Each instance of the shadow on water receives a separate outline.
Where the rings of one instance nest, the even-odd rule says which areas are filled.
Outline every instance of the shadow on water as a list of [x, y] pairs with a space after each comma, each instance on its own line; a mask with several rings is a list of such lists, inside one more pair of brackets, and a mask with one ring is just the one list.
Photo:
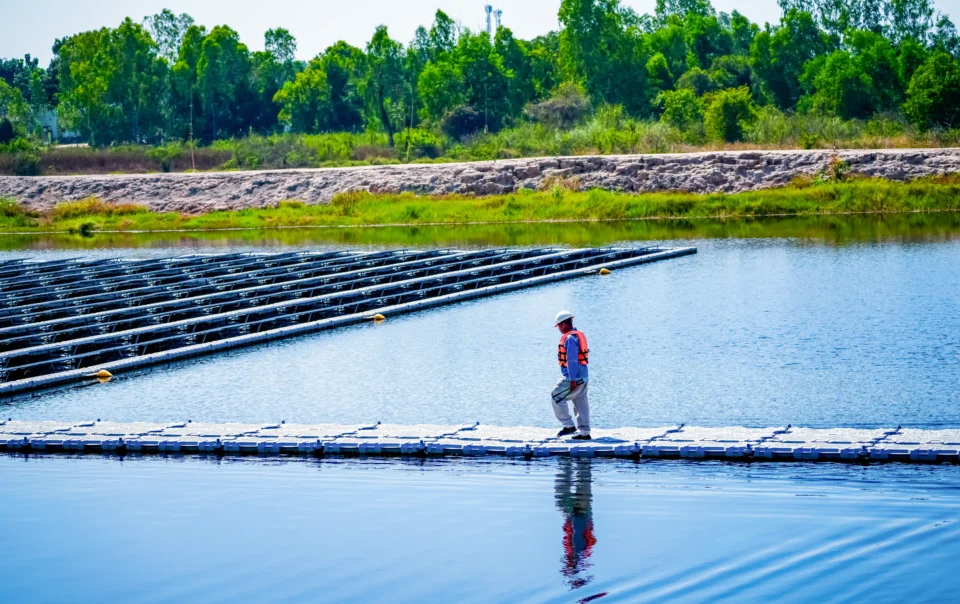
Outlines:
[[909, 214], [793, 217], [724, 220], [702, 219], [559, 223], [339, 228], [304, 228], [193, 232], [123, 233], [99, 233], [89, 236], [66, 234], [0, 235], [0, 250], [16, 251], [68, 249], [82, 250], [120, 248], [176, 248], [308, 246], [325, 245], [348, 246], [467, 247], [545, 245], [598, 246], [624, 241], [647, 241], [740, 238], [793, 238], [833, 245], [877, 241], [923, 241], [960, 239], [960, 213]]

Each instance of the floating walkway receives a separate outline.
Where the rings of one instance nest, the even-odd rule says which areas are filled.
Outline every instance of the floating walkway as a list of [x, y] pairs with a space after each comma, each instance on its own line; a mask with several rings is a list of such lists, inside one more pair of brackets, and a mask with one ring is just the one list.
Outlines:
[[519, 458], [572, 457], [716, 459], [738, 461], [804, 461], [960, 463], [960, 430], [883, 429], [743, 428], [708, 428], [684, 426], [649, 428], [595, 429], [589, 442], [556, 439], [556, 429], [470, 425], [457, 426], [409, 425], [270, 424], [152, 423], [121, 423], [94, 421], [79, 423], [10, 421], [0, 422], [0, 450], [15, 452], [56, 452], [106, 454], [287, 455], [294, 456], [400, 456], [423, 457], [467, 456], [503, 456]]
[[346, 325], [524, 288], [695, 253], [697, 248], [606, 248], [578, 249], [496, 249], [476, 251], [449, 250], [202, 255], [140, 260], [66, 260], [35, 262], [19, 259], [0, 263], [0, 397], [82, 380], [101, 371], [117, 372]]

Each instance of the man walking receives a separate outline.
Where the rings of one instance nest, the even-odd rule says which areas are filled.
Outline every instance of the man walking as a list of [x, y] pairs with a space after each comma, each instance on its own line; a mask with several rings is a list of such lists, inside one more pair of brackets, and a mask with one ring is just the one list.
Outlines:
[[[572, 440], [591, 440], [589, 418], [588, 391], [588, 373], [589, 351], [586, 335], [572, 327], [574, 315], [567, 311], [561, 311], [556, 318], [556, 326], [561, 334], [558, 350], [558, 361], [561, 369], [562, 377], [552, 392], [553, 410], [563, 427], [557, 437], [562, 437], [579, 432]], [[576, 425], [571, 417], [568, 402], [573, 402], [574, 411], [577, 421]]]

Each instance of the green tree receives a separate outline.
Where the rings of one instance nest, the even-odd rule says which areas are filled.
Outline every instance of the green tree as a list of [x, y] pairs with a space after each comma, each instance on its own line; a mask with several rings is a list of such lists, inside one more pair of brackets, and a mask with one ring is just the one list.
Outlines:
[[558, 58], [559, 54], [559, 35], [555, 31], [543, 36], [539, 36], [530, 42], [528, 50], [528, 56], [530, 63], [530, 76], [534, 99], [544, 99], [550, 97], [560, 84], [561, 78]]
[[115, 46], [116, 71], [111, 74], [111, 96], [121, 108], [125, 127], [132, 141], [157, 140], [162, 137], [163, 119], [162, 110], [164, 106], [156, 101], [165, 97], [168, 69], [166, 61], [159, 56], [156, 44], [142, 26], [127, 18], [114, 32], [111, 40]]
[[832, 40], [834, 46], [838, 45], [843, 36], [848, 29], [863, 29], [882, 33], [885, 26], [885, 9], [890, 0], [777, 0], [785, 15], [794, 10], [798, 12], [805, 12], [811, 15], [815, 21]]
[[223, 134], [230, 136], [242, 133], [245, 125], [239, 118], [240, 105], [250, 92], [251, 61], [248, 47], [240, 41], [238, 33], [224, 24], [213, 28], [203, 41], [197, 65], [197, 85], [201, 101], [210, 126], [211, 141]]
[[363, 83], [363, 87], [372, 119], [387, 133], [390, 146], [394, 146], [394, 135], [401, 126], [405, 118], [404, 95], [403, 53], [401, 44], [391, 39], [385, 26], [379, 26], [367, 47], [366, 73]]
[[109, 131], [115, 116], [114, 106], [108, 103], [108, 94], [110, 86], [110, 78], [103, 66], [107, 64], [106, 51], [108, 44], [109, 30], [104, 28], [99, 30], [80, 33], [65, 39], [58, 50], [58, 63], [60, 72], [59, 117], [68, 128], [80, 132], [90, 143], [108, 143], [112, 135]]
[[740, 55], [727, 55], [715, 59], [710, 68], [710, 76], [717, 84], [719, 88], [730, 88], [749, 87], [753, 92], [756, 99], [759, 95], [759, 87], [757, 83], [757, 79], [748, 57]]
[[897, 58], [898, 66], [898, 73], [901, 83], [907, 86], [916, 71], [928, 57], [930, 52], [923, 44], [915, 40], [909, 39], [904, 41], [899, 45]]
[[807, 62], [827, 52], [830, 43], [826, 34], [819, 29], [810, 13], [791, 9], [782, 19], [778, 28], [761, 32], [755, 37], [751, 50], [751, 60], [754, 69], [766, 84], [777, 106], [783, 109], [791, 109], [795, 107], [803, 91], [799, 82]]
[[886, 0], [886, 17], [889, 22], [889, 37], [895, 42], [910, 39], [926, 42], [933, 30], [935, 11], [932, 0]]
[[730, 54], [733, 48], [733, 38], [731, 32], [723, 28], [715, 16], [702, 16], [695, 13], [690, 13], [686, 17], [684, 29], [685, 40], [688, 50], [688, 66], [694, 67], [708, 68], [716, 58]]
[[558, 17], [563, 27], [560, 36], [560, 63], [570, 78], [583, 84], [592, 98], [611, 104], [620, 104], [633, 113], [642, 114], [649, 110], [649, 92], [646, 84], [646, 54], [641, 33], [631, 12], [623, 9], [618, 0], [562, 0]]
[[440, 10], [438, 10], [435, 15], [434, 23], [429, 31], [427, 52], [428, 51], [428, 59], [435, 61], [452, 52], [456, 46], [460, 31], [458, 25], [447, 14]]
[[158, 52], [161, 57], [165, 58], [170, 66], [174, 65], [178, 60], [180, 48], [187, 30], [194, 25], [194, 19], [189, 15], [185, 13], [177, 15], [168, 9], [163, 9], [160, 13], [143, 18], [143, 25], [157, 45]]
[[730, 17], [730, 25], [729, 25], [732, 41], [732, 52], [737, 55], [749, 56], [751, 47], [754, 39], [760, 31], [759, 27], [737, 11], [735, 9]]
[[645, 35], [645, 43], [650, 53], [663, 55], [666, 61], [668, 69], [674, 79], [680, 77], [687, 70], [687, 59], [688, 51], [682, 19], [674, 16], [668, 19], [665, 25]]
[[331, 87], [328, 82], [327, 75], [321, 60], [318, 58], [311, 61], [303, 72], [298, 73], [293, 81], [287, 81], [273, 99], [281, 106], [279, 120], [290, 127], [294, 132], [315, 133], [327, 130], [331, 122]]
[[363, 109], [364, 101], [359, 90], [365, 70], [366, 58], [363, 51], [342, 41], [326, 49], [320, 59], [330, 90], [330, 119], [329, 128], [333, 131], [357, 131], [362, 129], [364, 125]]
[[489, 37], [484, 33], [473, 34], [468, 31], [461, 35], [457, 46], [456, 55], [463, 78], [467, 104], [475, 108], [484, 118], [485, 128], [498, 130], [508, 116], [520, 114], [523, 105], [515, 106], [511, 103], [510, 92], [513, 75], [504, 65], [502, 57], [496, 52]]
[[859, 68], [854, 57], [846, 51], [839, 50], [826, 57], [821, 57], [809, 63], [803, 79], [813, 91], [810, 100], [811, 108], [816, 112], [837, 115], [844, 118], [863, 118], [868, 116], [875, 110], [871, 99], [874, 89], [871, 79]]
[[937, 50], [916, 71], [907, 90], [904, 110], [908, 117], [919, 127], [925, 129], [934, 127], [951, 128], [960, 127], [960, 62], [946, 52]]
[[730, 89], [717, 92], [706, 99], [707, 107], [704, 116], [704, 124], [706, 132], [709, 138], [716, 141], [735, 142], [742, 140], [745, 128], [756, 119], [757, 114], [750, 90], [746, 87], [734, 89]]
[[448, 60], [437, 63], [429, 62], [420, 75], [418, 85], [422, 117], [434, 121], [438, 121], [450, 111], [466, 102], [466, 96], [463, 84], [463, 76], [459, 68], [454, 62]]
[[662, 91], [671, 90], [673, 87], [673, 76], [669, 69], [665, 56], [661, 53], [657, 53], [651, 57], [646, 66], [649, 85]]
[[499, 56], [504, 70], [510, 74], [508, 85], [509, 115], [514, 116], [519, 115], [527, 103], [538, 100], [543, 97], [538, 96], [532, 77], [532, 64], [529, 54], [528, 45], [515, 37], [510, 29], [501, 26], [496, 32], [493, 49], [494, 53]]
[[948, 53], [960, 59], [960, 37], [954, 24], [947, 16], [941, 14], [938, 19], [937, 26], [932, 39], [931, 43], [933, 47]]
[[160, 137], [163, 125], [163, 103], [157, 100], [165, 98], [165, 90], [168, 80], [167, 64], [157, 53], [156, 45], [142, 26], [133, 22], [128, 18], [116, 29], [105, 28], [76, 35], [63, 42], [59, 47], [58, 62], [60, 88], [59, 99], [61, 118], [68, 127], [80, 131], [92, 144], [105, 144], [116, 141], [136, 141], [153, 140]]
[[663, 111], [660, 118], [662, 122], [682, 130], [686, 130], [691, 126], [703, 120], [703, 107], [701, 99], [690, 89], [677, 89], [679, 90], [661, 93], [656, 101]]
[[41, 71], [38, 66], [39, 61], [28, 54], [22, 59], [0, 59], [0, 80], [4, 81], [10, 86], [17, 88], [21, 93], [24, 98], [30, 100], [31, 88], [31, 80], [34, 73]]
[[849, 50], [838, 50], [826, 57], [820, 57], [808, 63], [801, 80], [812, 95], [807, 104], [816, 111], [839, 116], [846, 119], [855, 118], [865, 119], [878, 112], [897, 110], [903, 99], [904, 86], [900, 78], [900, 67], [896, 51], [884, 36], [868, 31], [853, 31], [848, 33], [846, 40]]
[[21, 91], [17, 88], [8, 84], [4, 79], [0, 79], [0, 122], [10, 123], [14, 136], [22, 137], [27, 136], [33, 128], [33, 114], [29, 105], [23, 97]]
[[655, 14], [658, 23], [665, 24], [671, 16], [677, 16], [683, 18], [689, 16], [710, 17], [715, 16], [715, 11], [711, 4], [710, 0], [657, 0], [655, 7]]
[[276, 28], [265, 31], [265, 51], [269, 53], [279, 64], [290, 65], [294, 63], [296, 58], [297, 44], [296, 40], [292, 34], [286, 29], [282, 28]]
[[698, 67], [694, 67], [685, 73], [677, 80], [676, 86], [678, 90], [681, 89], [689, 90], [697, 96], [702, 96], [721, 88], [718, 83], [709, 72]]
[[265, 50], [250, 54], [253, 87], [256, 91], [256, 98], [245, 106], [244, 111], [248, 128], [265, 133], [275, 130], [280, 120], [278, 115], [281, 109], [275, 98], [277, 94], [284, 85], [294, 79], [303, 66], [295, 57], [297, 46], [296, 40], [286, 29], [276, 28], [265, 32]]
[[204, 27], [193, 25], [188, 28], [183, 37], [178, 53], [177, 59], [171, 71], [172, 85], [175, 100], [174, 115], [179, 115], [182, 119], [173, 127], [174, 133], [182, 130], [179, 126], [186, 125], [185, 138], [192, 140], [195, 136], [196, 101], [199, 95], [198, 85], [197, 68], [202, 51], [202, 45], [207, 33]]

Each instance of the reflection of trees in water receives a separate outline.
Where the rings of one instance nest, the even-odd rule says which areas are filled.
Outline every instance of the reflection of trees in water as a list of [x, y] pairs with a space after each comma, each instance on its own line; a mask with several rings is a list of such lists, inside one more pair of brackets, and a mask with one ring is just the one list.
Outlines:
[[602, 222], [355, 228], [252, 229], [244, 231], [176, 232], [162, 233], [98, 233], [93, 237], [60, 234], [5, 236], [0, 243], [0, 250], [123, 248], [131, 247], [233, 247], [242, 246], [271, 247], [279, 245], [374, 245], [443, 247], [450, 246], [553, 245], [596, 246], [628, 241], [729, 238], [792, 238], [811, 243], [840, 244], [864, 241], [950, 241], [960, 238], [960, 214], [953, 211], [921, 214], [898, 214], [855, 216], [812, 216], [721, 220], [705, 219]]
[[555, 499], [557, 507], [564, 515], [563, 532], [563, 554], [561, 571], [571, 589], [578, 589], [590, 583], [594, 577], [587, 572], [592, 565], [589, 561], [593, 547], [597, 541], [593, 530], [591, 460], [560, 458], [555, 484]]

